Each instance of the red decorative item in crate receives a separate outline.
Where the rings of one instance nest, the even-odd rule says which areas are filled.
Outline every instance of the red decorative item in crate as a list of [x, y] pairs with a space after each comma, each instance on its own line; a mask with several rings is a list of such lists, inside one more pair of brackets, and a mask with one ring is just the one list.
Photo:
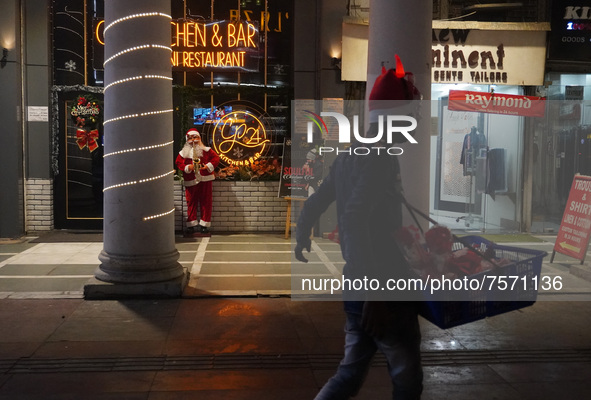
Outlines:
[[421, 308], [421, 316], [443, 329], [450, 328], [488, 317], [515, 310], [534, 304], [537, 298], [537, 289], [532, 278], [540, 275], [543, 259], [548, 253], [544, 251], [532, 250], [496, 244], [478, 236], [467, 236], [460, 238], [461, 242], [454, 242], [454, 251], [459, 251], [465, 246], [470, 246], [497, 259], [508, 260], [504, 265], [497, 267], [491, 271], [485, 271], [470, 276], [471, 279], [485, 279], [485, 275], [494, 276], [516, 276], [520, 284], [515, 286], [511, 291], [503, 290], [469, 290], [460, 294], [452, 291], [431, 293], [427, 291], [423, 292], [425, 301]]

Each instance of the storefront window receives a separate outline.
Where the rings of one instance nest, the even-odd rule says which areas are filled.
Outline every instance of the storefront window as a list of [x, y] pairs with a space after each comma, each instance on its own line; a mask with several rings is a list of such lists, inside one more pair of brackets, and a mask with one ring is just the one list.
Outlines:
[[[179, 27], [183, 24], [219, 24], [221, 30], [227, 33], [221, 42], [212, 47], [206, 40], [202, 49], [184, 49], [193, 54], [200, 54], [199, 62], [210, 62], [203, 54], [211, 55], [213, 63], [205, 66], [200, 64], [180, 62], [173, 66], [175, 122], [175, 142], [182, 146], [186, 129], [193, 127], [201, 131], [207, 143], [215, 148], [215, 125], [220, 119], [213, 114], [228, 112], [241, 113], [245, 111], [259, 119], [264, 126], [266, 144], [263, 151], [257, 147], [231, 148], [235, 155], [224, 154], [217, 174], [224, 179], [251, 179], [255, 176], [267, 179], [278, 179], [278, 173], [266, 173], [260, 176], [260, 166], [280, 165], [283, 149], [283, 144], [289, 124], [289, 103], [292, 85], [292, 56], [291, 52], [293, 7], [292, 1], [222, 0], [173, 0], [172, 5], [173, 17]], [[174, 50], [182, 55], [179, 59], [184, 59], [182, 28], [176, 36]], [[243, 55], [244, 65], [236, 65], [226, 60], [234, 60], [233, 55], [237, 52]], [[220, 55], [225, 57], [226, 65], [217, 64]], [[239, 50], [233, 43], [241, 43]], [[246, 32], [242, 37], [238, 32]]]
[[557, 232], [560, 225], [574, 175], [577, 173], [591, 176], [591, 75], [581, 74], [549, 73], [545, 80], [552, 83], [545, 89], [548, 102], [545, 119], [538, 121], [533, 130], [532, 207], [532, 216], [531, 231], [541, 233]]
[[448, 101], [450, 90], [461, 90], [476, 93], [487, 93], [520, 94], [520, 88], [516, 86], [491, 86], [462, 84], [456, 85], [433, 84], [432, 89], [432, 116], [436, 124], [436, 135], [431, 135], [431, 171], [430, 212], [438, 222], [455, 230], [485, 232], [514, 232], [520, 230], [521, 219], [523, 136], [524, 118], [519, 116], [492, 114], [482, 112], [456, 111], [449, 110]]
[[[193, 126], [201, 131], [209, 145], [214, 146], [212, 122], [221, 120], [215, 114], [225, 110], [234, 112], [247, 110], [251, 113], [244, 120], [252, 132], [256, 131], [250, 116], [255, 115], [264, 124], [264, 134], [237, 134], [243, 139], [248, 138], [248, 145], [236, 150], [236, 158], [242, 173], [232, 175], [221, 173], [228, 179], [278, 179], [278, 172], [267, 173], [281, 165], [284, 139], [288, 133], [290, 111], [289, 107], [293, 84], [292, 41], [293, 0], [171, 0], [171, 63], [173, 83], [174, 130], [175, 152], [183, 146], [185, 132]], [[53, 126], [52, 131], [54, 146], [52, 155], [55, 177], [55, 228], [99, 228], [102, 224], [102, 163], [102, 136], [96, 138], [97, 147], [82, 146], [81, 135], [79, 123], [72, 119], [67, 112], [81, 95], [102, 97], [104, 50], [104, 1], [54, 0], [52, 4], [53, 18]], [[232, 164], [223, 160], [219, 168], [227, 168]], [[261, 142], [260, 147], [252, 147], [257, 140]], [[261, 151], [248, 152], [254, 148]]]

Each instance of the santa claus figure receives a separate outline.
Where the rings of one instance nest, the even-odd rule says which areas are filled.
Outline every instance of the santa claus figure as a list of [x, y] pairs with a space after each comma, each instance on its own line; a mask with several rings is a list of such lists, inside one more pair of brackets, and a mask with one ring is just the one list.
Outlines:
[[[212, 182], [215, 178], [213, 171], [217, 166], [219, 162], [219, 157], [210, 147], [206, 147], [203, 143], [199, 132], [195, 129], [190, 129], [186, 134], [186, 143], [177, 156], [175, 161], [177, 168], [183, 172], [186, 200], [188, 209], [187, 228], [187, 234], [201, 233], [202, 234], [208, 234], [211, 225], [212, 201]], [[197, 221], [198, 210], [200, 215], [200, 220]]]

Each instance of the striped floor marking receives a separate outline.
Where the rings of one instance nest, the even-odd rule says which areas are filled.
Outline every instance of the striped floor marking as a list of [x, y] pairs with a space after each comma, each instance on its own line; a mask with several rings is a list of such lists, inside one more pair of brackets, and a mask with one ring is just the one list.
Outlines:
[[189, 286], [195, 287], [199, 277], [206, 251], [207, 246], [209, 242], [209, 238], [206, 237], [202, 239], [197, 250], [190, 272], [190, 277]]
[[326, 254], [315, 241], [312, 241], [312, 248], [313, 250], [318, 256], [322, 262], [331, 274], [336, 278], [340, 278], [343, 274], [336, 268], [335, 263], [333, 263], [326, 255]]

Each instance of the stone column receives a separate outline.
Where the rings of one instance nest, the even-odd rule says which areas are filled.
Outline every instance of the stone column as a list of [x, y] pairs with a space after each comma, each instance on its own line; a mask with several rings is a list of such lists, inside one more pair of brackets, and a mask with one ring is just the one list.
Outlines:
[[[421, 109], [422, 118], [418, 122], [415, 137], [419, 144], [403, 144], [404, 153], [400, 158], [404, 191], [408, 202], [428, 213], [429, 205], [430, 128], [431, 120], [430, 108], [431, 90], [431, 60], [432, 0], [407, 1], [403, 0], [371, 0], [370, 7], [368, 54], [367, 99], [376, 79], [380, 75], [382, 64], [388, 69], [395, 68], [395, 53], [400, 56], [406, 71], [414, 74], [416, 87], [421, 91], [424, 100]], [[410, 219], [404, 223], [412, 223]]]
[[170, 29], [170, 0], [105, 0], [105, 7], [104, 154], [104, 247], [99, 257], [101, 263], [94, 276], [99, 280], [85, 285], [86, 298], [135, 296], [180, 296], [186, 273], [178, 262], [179, 254], [175, 247], [174, 232], [173, 171], [172, 96]]

